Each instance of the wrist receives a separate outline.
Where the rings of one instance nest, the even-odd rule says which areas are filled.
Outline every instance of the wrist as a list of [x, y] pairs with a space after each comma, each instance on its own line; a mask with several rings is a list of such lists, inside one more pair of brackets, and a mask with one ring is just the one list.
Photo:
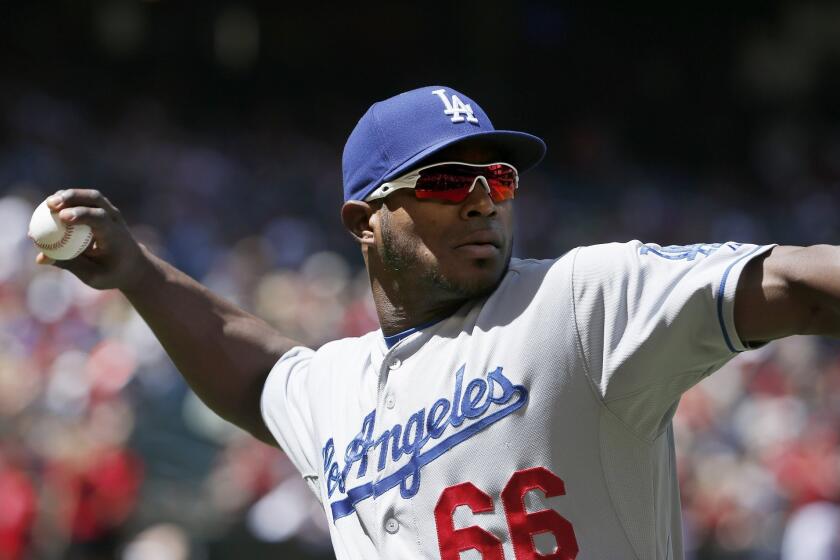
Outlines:
[[138, 253], [134, 262], [126, 272], [126, 278], [119, 289], [124, 295], [130, 299], [138, 294], [142, 292], [146, 293], [150, 292], [149, 288], [156, 282], [162, 280], [164, 276], [158, 262], [160, 260], [144, 245], [138, 242]]

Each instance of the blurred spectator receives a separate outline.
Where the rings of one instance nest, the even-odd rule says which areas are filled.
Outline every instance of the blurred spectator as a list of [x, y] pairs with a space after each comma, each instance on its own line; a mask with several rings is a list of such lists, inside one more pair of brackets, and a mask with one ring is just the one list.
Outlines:
[[33, 526], [36, 514], [37, 500], [36, 492], [31, 477], [22, 465], [14, 465], [15, 461], [10, 456], [9, 450], [0, 455], [0, 551], [0, 560], [16, 560], [25, 558], [30, 547]]
[[[217, 418], [190, 394], [145, 324], [118, 293], [91, 291], [66, 272], [33, 265], [35, 251], [24, 234], [34, 204], [63, 186], [100, 188], [121, 209], [139, 240], [219, 293], [263, 317], [281, 331], [312, 346], [378, 328], [359, 252], [340, 224], [340, 143], [370, 99], [349, 101], [354, 83], [371, 81], [354, 63], [326, 65], [293, 47], [310, 39], [292, 11], [275, 14], [236, 4], [207, 18], [207, 57], [170, 62], [196, 17], [173, 2], [95, 2], [88, 22], [83, 9], [20, 23], [21, 33], [38, 37], [38, 44], [13, 52], [15, 69], [0, 71], [0, 345], [0, 559], [49, 558], [167, 560], [194, 558], [331, 558], [327, 521], [321, 506], [280, 451], [257, 442]], [[488, 104], [539, 124], [551, 142], [550, 160], [522, 178], [515, 252], [524, 256], [555, 258], [576, 245], [636, 238], [665, 244], [731, 240], [796, 244], [840, 242], [840, 124], [837, 110], [840, 9], [789, 2], [772, 14], [748, 12], [757, 23], [729, 37], [717, 18], [696, 17], [682, 27], [650, 19], [628, 21], [620, 11], [581, 13], [542, 2], [485, 6], [506, 25], [504, 42], [463, 36], [459, 41], [471, 58], [453, 60], [453, 70], [423, 72], [427, 51], [418, 54], [410, 77], [395, 74], [376, 90], [380, 98], [432, 76], [493, 80]], [[742, 355], [685, 395], [674, 420], [688, 555], [691, 560], [818, 560], [838, 558], [840, 483], [840, 344], [797, 336]], [[91, 35], [66, 48], [93, 58], [70, 68], [74, 83], [59, 89], [58, 63], [27, 71], [26, 55], [43, 48], [51, 62], [57, 51], [40, 25], [76, 25]], [[335, 25], [318, 20], [325, 50], [345, 51], [342, 29], [366, 40], [350, 22], [375, 16], [355, 4]], [[274, 69], [312, 67], [312, 84]], [[165, 9], [188, 24], [156, 27]], [[377, 56], [407, 56], [401, 48], [385, 53], [376, 39]], [[565, 85], [546, 78], [547, 62]], [[515, 75], [500, 79], [499, 68], [515, 68]], [[251, 89], [237, 80], [252, 71]], [[750, 10], [732, 5], [734, 19]], [[86, 48], [105, 50], [97, 59]]]
[[840, 560], [840, 508], [835, 504], [823, 502], [816, 502], [797, 510], [791, 517], [784, 534], [781, 560]]

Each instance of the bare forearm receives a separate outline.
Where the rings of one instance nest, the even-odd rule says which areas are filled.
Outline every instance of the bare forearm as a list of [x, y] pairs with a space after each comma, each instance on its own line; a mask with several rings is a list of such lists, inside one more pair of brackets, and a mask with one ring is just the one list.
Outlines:
[[266, 441], [271, 442], [271, 437], [261, 420], [259, 398], [266, 376], [278, 358], [297, 343], [282, 336], [265, 322], [230, 303], [174, 267], [144, 249], [147, 259], [139, 283], [121, 290], [150, 327], [190, 386], [205, 403], [221, 416]]
[[749, 263], [743, 272], [738, 288], [735, 307], [736, 327], [743, 340], [751, 342], [766, 341], [797, 334], [818, 335], [840, 337], [840, 247], [825, 245], [817, 245], [808, 247], [778, 246], [767, 256]]
[[69, 260], [54, 261], [41, 252], [35, 259], [40, 264], [51, 264], [69, 271], [91, 287], [98, 289], [120, 289], [149, 325], [179, 370], [199, 397], [221, 416], [247, 430], [262, 440], [272, 443], [272, 439], [261, 419], [259, 399], [266, 377], [275, 361], [296, 343], [281, 336], [263, 321], [243, 311], [151, 253], [134, 239], [119, 209], [99, 191], [94, 189], [64, 189], [47, 198], [47, 205], [63, 222], [90, 226], [94, 239], [81, 255]]
[[828, 245], [816, 245], [795, 250], [791, 256], [794, 260], [791, 273], [793, 293], [800, 293], [809, 311], [806, 315], [807, 319], [800, 334], [813, 334], [840, 337], [840, 247]]

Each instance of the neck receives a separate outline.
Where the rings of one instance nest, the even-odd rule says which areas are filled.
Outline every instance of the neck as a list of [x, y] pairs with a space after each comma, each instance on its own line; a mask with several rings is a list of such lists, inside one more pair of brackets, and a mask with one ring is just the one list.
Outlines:
[[420, 286], [411, 286], [401, 285], [397, 282], [392, 282], [387, 285], [372, 277], [371, 282], [372, 293], [380, 325], [385, 336], [396, 334], [421, 324], [429, 323], [446, 318], [451, 315], [464, 303], [466, 299], [448, 299], [440, 302]]

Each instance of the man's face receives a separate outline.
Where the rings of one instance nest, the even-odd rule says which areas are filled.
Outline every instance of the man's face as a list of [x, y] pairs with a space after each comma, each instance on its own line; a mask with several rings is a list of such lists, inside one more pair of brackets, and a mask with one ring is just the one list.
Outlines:
[[[460, 203], [417, 199], [411, 189], [400, 189], [387, 196], [377, 209], [379, 228], [375, 230], [377, 250], [389, 276], [398, 282], [406, 278], [419, 282], [422, 289], [429, 290], [429, 297], [452, 299], [472, 298], [488, 293], [498, 284], [507, 268], [512, 252], [512, 200], [494, 203], [480, 180], [466, 199]], [[469, 163], [491, 163], [498, 160], [484, 150], [457, 148], [437, 156], [434, 161], [461, 161]]]

